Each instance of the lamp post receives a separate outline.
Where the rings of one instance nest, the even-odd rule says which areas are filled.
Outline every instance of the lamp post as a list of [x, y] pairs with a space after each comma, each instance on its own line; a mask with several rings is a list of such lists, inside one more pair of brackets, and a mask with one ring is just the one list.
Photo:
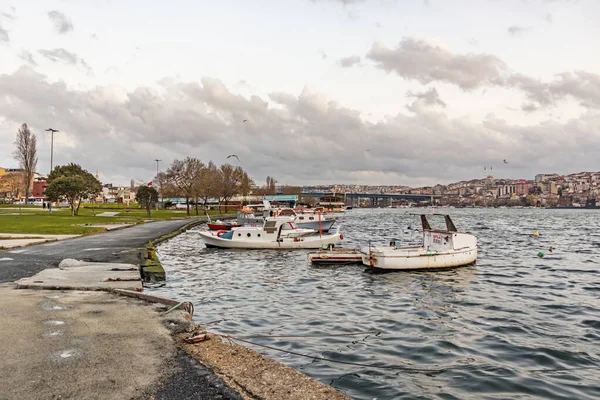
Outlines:
[[[54, 133], [59, 131], [52, 128], [49, 128], [44, 131], [51, 132], [51, 152], [50, 169], [50, 173], [52, 172], [53, 168], [53, 141]], [[48, 202], [48, 205], [49, 213], [52, 214], [51, 202]]]

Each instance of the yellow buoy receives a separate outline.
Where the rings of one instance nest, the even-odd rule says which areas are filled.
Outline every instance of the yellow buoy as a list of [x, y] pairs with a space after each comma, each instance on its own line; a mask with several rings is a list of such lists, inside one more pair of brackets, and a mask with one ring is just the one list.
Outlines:
[[540, 236], [539, 235], [539, 234], [538, 230], [534, 230], [533, 232], [533, 236], [536, 237]]

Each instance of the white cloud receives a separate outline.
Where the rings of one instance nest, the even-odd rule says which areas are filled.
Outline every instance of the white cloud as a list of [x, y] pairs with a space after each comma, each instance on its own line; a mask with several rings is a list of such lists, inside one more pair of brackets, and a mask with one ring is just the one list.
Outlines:
[[[307, 87], [298, 95], [281, 92], [270, 94], [268, 101], [256, 96], [247, 98], [231, 92], [218, 78], [204, 78], [199, 82], [188, 82], [172, 79], [162, 80], [158, 89], [142, 86], [130, 92], [115, 86], [103, 86], [87, 91], [70, 89], [62, 82], [49, 83], [45, 76], [28, 67], [23, 67], [13, 73], [0, 75], [0, 106], [5, 120], [0, 127], [0, 140], [10, 144], [19, 125], [25, 121], [37, 133], [51, 125], [67, 137], [71, 147], [64, 145], [55, 147], [55, 163], [78, 162], [91, 171], [98, 170], [110, 179], [149, 178], [154, 174], [153, 159], [158, 157], [168, 162], [175, 158], [194, 156], [221, 164], [229, 153], [239, 154], [244, 166], [258, 182], [268, 175], [275, 175], [280, 182], [295, 184], [326, 182], [376, 183], [373, 178], [386, 180], [379, 183], [416, 184], [446, 182], [474, 177], [482, 165], [492, 164], [510, 155], [512, 170], [498, 173], [529, 177], [542, 170], [564, 170], [565, 164], [574, 169], [588, 169], [595, 165], [600, 142], [600, 114], [589, 110], [579, 119], [560, 123], [548, 121], [530, 126], [514, 126], [492, 115], [479, 122], [452, 118], [433, 105], [443, 105], [436, 90], [408, 94], [414, 99], [410, 116], [398, 114], [375, 123], [366, 122], [359, 111], [341, 106], [319, 91]], [[1, 148], [0, 160], [10, 160], [10, 149]], [[45, 152], [39, 149], [42, 164]], [[539, 157], [550, 153], [553, 157]]]
[[461, 54], [453, 53], [440, 45], [425, 40], [413, 38], [404, 38], [396, 48], [392, 49], [379, 42], [375, 42], [366, 57], [375, 62], [377, 67], [388, 72], [394, 72], [407, 79], [413, 79], [425, 84], [436, 81], [446, 82], [454, 84], [465, 90], [473, 89], [493, 82], [500, 78], [506, 70], [506, 64], [494, 55], [476, 53]]

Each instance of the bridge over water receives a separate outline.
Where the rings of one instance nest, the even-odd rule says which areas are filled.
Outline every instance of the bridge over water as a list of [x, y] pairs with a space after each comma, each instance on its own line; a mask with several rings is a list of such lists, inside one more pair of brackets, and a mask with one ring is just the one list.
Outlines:
[[[342, 198], [351, 199], [387, 199], [398, 200], [429, 201], [436, 198], [440, 198], [443, 196], [437, 195], [409, 194], [390, 194], [368, 193], [346, 193], [344, 194], [340, 193], [335, 195]], [[311, 196], [317, 198], [319, 198], [327, 195], [331, 195], [331, 193], [318, 192], [303, 192], [302, 195], [307, 196]]]

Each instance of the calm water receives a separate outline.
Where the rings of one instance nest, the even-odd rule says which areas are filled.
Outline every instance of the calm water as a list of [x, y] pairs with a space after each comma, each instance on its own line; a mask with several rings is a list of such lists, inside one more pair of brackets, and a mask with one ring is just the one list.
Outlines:
[[[308, 335], [373, 331], [381, 333], [347, 337], [321, 338], [260, 338], [248, 340], [300, 353], [372, 366], [359, 366], [314, 360], [256, 347], [259, 352], [294, 367], [356, 399], [438, 398], [445, 399], [498, 399], [511, 398], [600, 399], [600, 212], [591, 210], [491, 209], [450, 209], [451, 214], [459, 230], [471, 231], [479, 237], [480, 251], [477, 265], [439, 272], [397, 272], [382, 274], [368, 274], [362, 266], [315, 267], [307, 264], [305, 251], [238, 251], [206, 249], [195, 231], [190, 231], [160, 245], [160, 256], [168, 276], [167, 286], [154, 292], [195, 302], [197, 321], [218, 332], [242, 335]], [[341, 218], [345, 246], [365, 245], [369, 241], [383, 244], [391, 235], [406, 241], [419, 237], [406, 227], [419, 225], [416, 220], [401, 209], [366, 210], [354, 209]], [[536, 239], [531, 233], [537, 229], [541, 234]], [[536, 255], [540, 250], [546, 254], [542, 259]]]

